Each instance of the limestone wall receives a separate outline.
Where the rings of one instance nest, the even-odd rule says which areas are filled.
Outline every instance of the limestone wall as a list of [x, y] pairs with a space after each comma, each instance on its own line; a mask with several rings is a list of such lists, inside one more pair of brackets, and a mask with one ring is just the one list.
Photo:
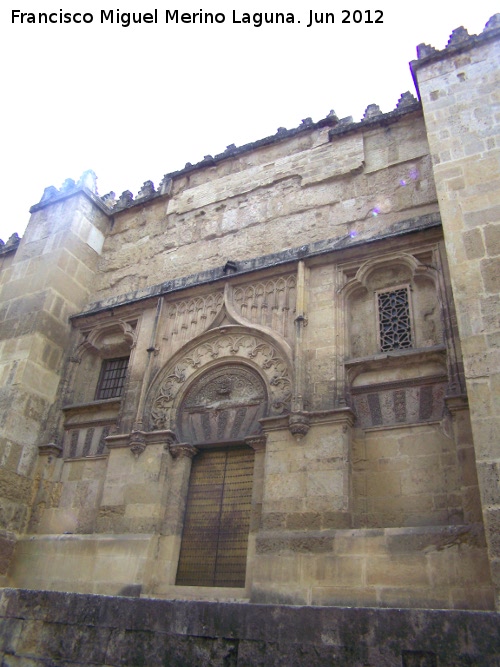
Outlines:
[[[390, 605], [488, 609], [493, 606], [467, 405], [462, 389], [450, 295], [439, 250], [442, 245], [439, 229], [430, 229], [378, 241], [371, 247], [356, 246], [275, 269], [227, 277], [222, 285], [197, 287], [76, 319], [72, 345], [81, 362], [70, 366], [65, 384], [63, 458], [40, 457], [38, 473], [41, 479], [34, 502], [29, 536], [19, 542], [9, 581], [17, 586], [114, 594], [132, 590], [147, 596], [247, 599], [265, 603]], [[175, 586], [193, 445], [174, 442], [180, 435], [177, 414], [190, 382], [227, 364], [255, 369], [272, 396], [261, 424], [266, 437], [251, 445], [256, 447], [246, 583], [241, 589]], [[350, 297], [374, 288], [400, 285], [403, 280], [412, 286], [412, 327], [416, 346], [382, 355], [377, 346], [377, 310], [372, 297], [366, 302], [356, 340], [366, 356], [353, 358], [351, 333], [359, 303]], [[92, 401], [97, 378], [94, 361], [116, 354], [133, 340], [125, 390], [122, 399]], [[302, 400], [305, 430], [297, 441], [288, 410]], [[108, 428], [104, 449], [99, 453], [91, 449]], [[297, 316], [303, 306], [308, 325], [297, 330]], [[84, 403], [67, 403], [76, 397]]]
[[383, 127], [361, 126], [356, 131], [342, 132], [342, 125], [330, 139], [328, 127], [313, 130], [226, 160], [174, 179], [171, 194], [150, 202], [145, 206], [136, 205], [116, 214], [113, 228], [106, 240], [100, 265], [101, 279], [95, 295], [98, 300], [128, 292], [186, 274], [186, 266], [196, 270], [213, 268], [225, 264], [227, 260], [243, 260], [329, 238], [338, 238], [354, 233], [361, 239], [376, 236], [394, 222], [436, 211], [436, 201], [424, 125], [418, 111], [405, 114], [402, 108], [400, 122]]
[[75, 192], [74, 196], [34, 212], [27, 230], [13, 257], [1, 273], [1, 289], [2, 313], [0, 325], [0, 391], [1, 433], [0, 437], [2, 493], [0, 503], [0, 524], [9, 530], [20, 531], [26, 527], [29, 506], [35, 491], [33, 480], [39, 445], [49, 441], [51, 433], [43, 433], [50, 411], [56, 402], [70, 337], [69, 315], [80, 310], [88, 300], [107, 222], [105, 218], [81, 192]]
[[438, 53], [423, 45], [420, 51], [421, 59], [413, 63], [423, 105], [439, 199], [458, 320], [471, 413], [472, 429], [492, 571], [497, 587], [500, 586], [500, 546], [498, 542], [500, 501], [498, 482], [500, 421], [498, 407], [500, 356], [498, 344], [500, 327], [498, 312], [500, 281], [500, 227], [499, 223], [500, 199], [499, 95], [500, 69], [499, 14], [489, 21], [480, 37], [469, 38], [463, 29], [455, 31], [447, 49]]
[[[418, 102], [404, 94], [396, 111], [383, 115], [372, 105], [358, 125], [330, 117], [203, 161], [166, 177], [157, 190], [147, 181], [136, 199], [126, 191], [116, 203], [110, 195], [100, 199], [84, 182], [47, 190], [34, 212], [26, 237], [2, 271], [4, 308], [2, 353], [6, 436], [4, 447], [4, 551], [0, 566], [4, 581], [18, 587], [169, 598], [232, 599], [268, 603], [490, 609], [495, 605], [490, 568], [496, 573], [495, 335], [497, 150], [490, 102], [495, 102], [498, 61], [492, 58], [496, 23], [472, 43], [461, 38], [443, 54], [430, 53], [415, 65], [426, 115], [426, 127]], [[195, 555], [209, 542], [217, 547], [244, 524], [246, 530], [227, 557], [243, 569], [237, 585], [201, 584]], [[245, 448], [246, 470], [226, 488], [209, 453]], [[205, 538], [189, 543], [194, 585], [175, 585], [187, 516]], [[116, 358], [124, 363], [117, 394], [101, 394], [102, 371]], [[208, 462], [202, 490], [192, 486], [199, 460]], [[432, 169], [443, 204], [444, 240]], [[15, 530], [21, 534], [9, 569]], [[203, 499], [191, 509], [191, 489]]]

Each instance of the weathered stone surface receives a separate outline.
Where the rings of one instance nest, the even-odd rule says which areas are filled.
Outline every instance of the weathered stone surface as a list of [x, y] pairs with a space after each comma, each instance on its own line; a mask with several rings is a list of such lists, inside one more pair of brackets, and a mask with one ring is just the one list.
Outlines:
[[[0, 249], [0, 521], [6, 531], [0, 561], [1, 582], [21, 587], [118, 595], [233, 600], [301, 605], [356, 605], [403, 608], [492, 609], [495, 603], [491, 578], [499, 575], [498, 417], [500, 405], [499, 239], [498, 226], [500, 172], [495, 105], [498, 101], [498, 19], [477, 37], [457, 28], [442, 53], [424, 46], [414, 70], [422, 104], [407, 92], [388, 115], [372, 103], [359, 123], [330, 116], [238, 148], [231, 144], [224, 153], [165, 176], [157, 189], [147, 180], [135, 198], [130, 191], [98, 197], [93, 174], [46, 189], [22, 241], [13, 238]], [[158, 659], [174, 664], [298, 663], [333, 660], [347, 664], [441, 665], [444, 654], [429, 644], [402, 646], [393, 657], [376, 646], [299, 638], [289, 650], [283, 628], [271, 637], [163, 629], [150, 613], [151, 626], [129, 628], [133, 606], [110, 601], [100, 608], [125, 617], [87, 647], [55, 621], [20, 617], [23, 633], [14, 627], [4, 662], [152, 664]], [[189, 562], [190, 585], [177, 585], [178, 562]], [[246, 464], [239, 468], [236, 449], [248, 448]], [[227, 574], [239, 562], [238, 587]]]
[[[498, 120], [492, 116], [498, 95], [498, 74], [500, 70], [500, 55], [498, 21], [493, 19], [490, 27], [476, 37], [469, 37], [463, 30], [456, 32], [447, 49], [438, 55], [429, 54], [421, 61], [412, 64], [422, 99], [431, 153], [433, 157], [436, 186], [439, 195], [447, 252], [450, 259], [450, 274], [457, 305], [458, 325], [464, 357], [464, 365], [469, 398], [476, 459], [479, 471], [479, 484], [485, 520], [489, 522], [489, 510], [498, 506], [500, 499], [498, 481], [492, 471], [498, 462], [498, 449], [492, 448], [487, 430], [500, 428], [498, 412], [491, 404], [493, 378], [498, 371], [499, 361], [496, 341], [499, 327], [490, 295], [499, 293], [498, 236], [498, 193], [500, 185], [500, 156], [498, 148]], [[492, 563], [500, 555], [498, 543], [490, 540], [488, 544]], [[476, 76], [480, 76], [481, 86], [475, 86]], [[497, 532], [486, 525], [487, 534]], [[479, 310], [471, 304], [484, 304]], [[500, 580], [496, 580], [496, 587], [500, 591]], [[448, 115], [453, 107], [453, 119]]]
[[473, 664], [479, 667], [491, 667], [500, 661], [500, 637], [497, 613], [408, 610], [329, 608], [248, 605], [221, 603], [144, 600], [5, 589], [1, 595], [0, 649], [5, 665], [36, 665], [61, 664], [113, 666], [144, 665], [213, 666], [308, 665], [316, 667], [338, 663], [345, 667], [385, 665], [389, 667], [435, 665], [446, 667], [463, 667]]

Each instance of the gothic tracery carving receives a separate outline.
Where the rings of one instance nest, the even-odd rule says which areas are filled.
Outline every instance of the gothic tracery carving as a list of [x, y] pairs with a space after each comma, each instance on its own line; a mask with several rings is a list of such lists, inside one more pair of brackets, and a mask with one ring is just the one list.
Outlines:
[[168, 322], [168, 332], [172, 339], [180, 339], [180, 341], [187, 341], [197, 336], [207, 329], [212, 323], [220, 311], [222, 307], [224, 299], [222, 291], [204, 296], [199, 296], [191, 299], [179, 301], [169, 304], [167, 312]]
[[239, 331], [239, 327], [233, 327], [237, 331], [231, 332], [232, 326], [224, 330], [214, 330], [212, 335], [184, 353], [174, 366], [168, 369], [165, 374], [157, 383], [149, 402], [151, 429], [173, 428], [175, 417], [173, 413], [176, 399], [185, 382], [199, 369], [215, 360], [250, 360], [262, 370], [262, 375], [266, 378], [270, 394], [269, 412], [276, 415], [289, 412], [292, 389], [289, 367], [286, 360], [274, 345], [260, 337]]
[[238, 314], [249, 322], [269, 327], [285, 338], [290, 338], [293, 332], [293, 322], [295, 314], [295, 303], [296, 281], [295, 275], [289, 275], [278, 278], [247, 285], [238, 286], [233, 289], [233, 306]]

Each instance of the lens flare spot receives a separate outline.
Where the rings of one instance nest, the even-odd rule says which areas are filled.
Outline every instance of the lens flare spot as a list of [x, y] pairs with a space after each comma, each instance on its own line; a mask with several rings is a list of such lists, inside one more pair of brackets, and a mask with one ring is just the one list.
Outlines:
[[351, 238], [355, 238], [357, 236], [358, 232], [355, 230], [351, 230], [349, 234]]
[[416, 168], [412, 168], [409, 173], [409, 176], [411, 180], [417, 180], [419, 177], [419, 170], [415, 167]]
[[407, 183], [405, 179], [400, 179], [399, 184], [403, 187], [407, 185]]
[[372, 209], [371, 213], [373, 217], [377, 217], [379, 215], [380, 211], [380, 207], [377, 206]]

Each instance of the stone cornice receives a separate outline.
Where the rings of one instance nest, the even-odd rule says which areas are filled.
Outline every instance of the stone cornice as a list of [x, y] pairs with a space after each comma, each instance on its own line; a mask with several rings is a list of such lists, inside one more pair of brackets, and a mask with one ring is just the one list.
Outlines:
[[[307, 418], [311, 428], [316, 425], [329, 424], [346, 424], [351, 426], [354, 424], [355, 416], [353, 411], [348, 407], [344, 407], [329, 410], [315, 411], [301, 411], [300, 415]], [[272, 431], [289, 430], [289, 419], [291, 415], [288, 414], [283, 416], [269, 417], [259, 420], [264, 432], [268, 433]]]

